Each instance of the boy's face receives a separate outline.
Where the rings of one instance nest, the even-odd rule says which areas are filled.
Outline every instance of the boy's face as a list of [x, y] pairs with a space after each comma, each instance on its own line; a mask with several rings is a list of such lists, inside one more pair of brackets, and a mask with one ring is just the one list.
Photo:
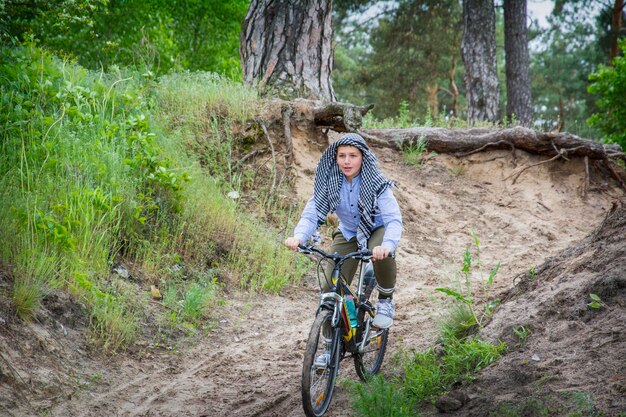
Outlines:
[[359, 174], [362, 164], [363, 155], [359, 149], [353, 146], [339, 146], [337, 149], [337, 163], [341, 171], [350, 182], [355, 176]]

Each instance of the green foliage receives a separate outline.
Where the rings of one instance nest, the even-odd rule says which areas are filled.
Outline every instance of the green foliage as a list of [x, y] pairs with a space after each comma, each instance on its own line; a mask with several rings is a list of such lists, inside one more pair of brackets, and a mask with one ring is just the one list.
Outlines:
[[[304, 272], [304, 261], [277, 243], [281, 240], [275, 232], [247, 214], [235, 201], [224, 196], [223, 188], [239, 191], [244, 177], [231, 162], [239, 144], [232, 133], [233, 123], [242, 123], [252, 118], [252, 110], [260, 105], [256, 92], [212, 74], [198, 73], [171, 74], [162, 78], [157, 89], [158, 111], [171, 133], [172, 138], [186, 145], [192, 159], [199, 158], [200, 164], [194, 164], [193, 177], [198, 179], [190, 186], [186, 213], [182, 213], [187, 225], [187, 241], [198, 245], [184, 243], [186, 253], [194, 253], [195, 259], [210, 258], [214, 252], [226, 253], [227, 266], [239, 273], [239, 287], [277, 292], [288, 282], [299, 279]], [[212, 179], [205, 179], [208, 172]]]
[[[121, 235], [128, 241], [142, 237], [147, 230], [132, 219], [131, 214], [141, 205], [139, 195], [161, 200], [163, 210], [168, 205], [163, 196], [177, 197], [178, 189], [167, 184], [155, 184], [149, 177], [160, 166], [169, 167], [169, 162], [161, 156], [146, 123], [140, 127], [126, 121], [145, 111], [145, 103], [137, 93], [137, 82], [119, 75], [91, 74], [67, 61], [62, 61], [32, 44], [13, 48], [2, 48], [0, 64], [4, 79], [0, 92], [2, 111], [0, 116], [3, 140], [0, 154], [0, 181], [3, 186], [0, 196], [0, 223], [12, 226], [2, 231], [3, 257], [14, 266], [14, 299], [23, 316], [31, 315], [38, 306], [46, 286], [66, 285], [98, 310], [97, 316], [117, 311], [113, 300], [103, 301], [99, 298], [103, 293], [86, 275], [106, 273], [110, 259], [122, 248]], [[102, 330], [112, 328], [103, 320], [96, 319], [92, 322]], [[31, 255], [29, 260], [17, 255], [26, 247]], [[137, 142], [141, 136], [146, 138], [137, 150]], [[124, 336], [119, 340], [130, 341], [130, 336]]]
[[549, 29], [539, 31], [534, 43], [536, 51], [531, 56], [532, 95], [535, 112], [536, 128], [550, 130], [556, 129], [560, 125], [561, 129], [587, 138], [598, 138], [598, 132], [584, 123], [585, 119], [596, 110], [592, 96], [587, 92], [588, 74], [594, 71], [600, 63], [605, 62], [609, 52], [598, 47], [597, 42], [599, 33], [604, 30], [590, 18], [598, 9], [593, 2], [561, 2], [548, 20]]
[[176, 323], [188, 323], [191, 325], [196, 325], [200, 324], [202, 319], [210, 318], [210, 309], [215, 305], [219, 286], [216, 275], [218, 269], [213, 269], [203, 273], [203, 272], [192, 274], [193, 279], [179, 280], [171, 280], [165, 283], [166, 288], [163, 300], [163, 304], [171, 310], [169, 317]]
[[351, 381], [347, 384], [355, 394], [352, 403], [353, 408], [356, 410], [359, 416], [402, 417], [414, 417], [419, 415], [414, 412], [414, 408], [413, 399], [402, 390], [398, 389], [397, 385], [386, 381], [382, 376], [378, 375], [372, 378], [367, 384], [361, 384], [355, 381]]
[[[607, 142], [620, 144], [626, 150], [626, 104], [624, 98], [626, 95], [626, 57], [622, 55], [614, 58], [611, 66], [607, 66], [601, 65], [596, 72], [592, 73], [589, 77], [591, 83], [588, 88], [589, 92], [600, 96], [597, 105], [600, 112], [595, 113], [588, 119], [588, 123], [592, 126], [598, 128], [603, 135], [604, 140]], [[620, 49], [626, 53], [626, 38], [620, 42]]]
[[456, 302], [451, 305], [446, 313], [440, 321], [439, 326], [442, 334], [446, 337], [454, 337], [462, 339], [476, 332], [478, 325], [475, 314], [470, 305], [464, 302]]
[[[180, 253], [200, 277], [207, 265], [218, 264], [241, 275], [241, 286], [274, 292], [303, 273], [304, 268], [291, 263], [295, 255], [283, 248], [276, 233], [259, 224], [223, 194], [238, 184], [238, 174], [231, 164], [235, 140], [231, 132], [233, 123], [246, 121], [257, 104], [255, 94], [221, 77], [209, 74], [179, 74], [156, 80], [151, 74], [118, 70], [94, 73], [31, 44], [0, 50], [0, 70], [4, 76], [0, 91], [0, 129], [3, 139], [0, 145], [0, 257], [11, 266], [14, 282], [12, 298], [21, 318], [32, 318], [49, 288], [63, 287], [89, 308], [91, 341], [112, 352], [125, 348], [136, 337], [141, 308], [148, 300], [130, 296], [138, 290], [121, 282], [112, 283], [109, 270], [120, 256], [131, 260], [149, 275], [181, 261], [171, 254]], [[197, 323], [207, 316], [207, 309], [215, 295], [213, 280], [199, 280], [179, 285], [176, 315], [184, 322]], [[201, 139], [207, 141], [201, 154], [192, 152]], [[199, 159], [205, 155], [216, 158], [203, 168]]]
[[[412, 111], [411, 118], [415, 119], [417, 115], [425, 115], [429, 109], [434, 113], [446, 107], [450, 109], [452, 95], [448, 94], [449, 74], [453, 59], [460, 63], [459, 48], [462, 26], [462, 11], [459, 2], [446, 0], [418, 1], [398, 1], [394, 9], [386, 13], [374, 23], [367, 27], [347, 24], [335, 28], [338, 39], [337, 58], [333, 74], [335, 91], [340, 99], [360, 104], [375, 103], [374, 116], [383, 119], [391, 117], [400, 110], [402, 101], [408, 102]], [[457, 84], [462, 85], [461, 75], [459, 71]], [[348, 7], [342, 10], [352, 10]]]
[[442, 358], [444, 364], [445, 374], [445, 378], [448, 382], [447, 389], [461, 380], [466, 380], [470, 381], [474, 378], [471, 376], [499, 358], [506, 349], [506, 347], [502, 341], [499, 345], [493, 345], [485, 341], [477, 339], [461, 340], [454, 338], [450, 338], [444, 341], [444, 354]]
[[589, 294], [592, 301], [586, 305], [589, 307], [596, 310], [605, 307], [605, 305], [599, 296], [595, 294], [591, 293], [592, 294]]
[[[4, 250], [0, 252], [0, 256], [5, 259], [16, 259], [15, 266], [13, 273], [13, 281], [12, 298], [16, 313], [21, 319], [26, 320], [33, 318], [47, 291], [45, 284], [46, 277], [55, 276], [54, 266], [57, 262], [53, 254], [48, 250], [37, 245], [37, 243], [25, 236], [15, 242], [15, 247], [4, 246]], [[0, 227], [4, 226], [0, 221]]]
[[[145, 305], [145, 300], [136, 299], [129, 283], [115, 279], [103, 293], [94, 287], [86, 291], [80, 291], [82, 297], [90, 307], [90, 331], [94, 343], [100, 345], [104, 352], [116, 352], [133, 343], [137, 335], [139, 318]], [[83, 276], [82, 285], [91, 282]]]
[[403, 155], [405, 163], [412, 165], [418, 168], [418, 169], [422, 167], [424, 162], [424, 153], [426, 150], [426, 141], [424, 136], [420, 136], [417, 140], [410, 139], [407, 144], [403, 151]]
[[519, 343], [521, 346], [525, 345], [531, 332], [531, 330], [529, 327], [521, 326], [518, 328], [513, 328], [513, 333], [517, 336]]
[[[499, 305], [500, 301], [496, 299], [485, 303], [480, 311], [477, 311], [477, 297], [482, 294], [482, 298], [487, 299], [489, 290], [500, 267], [499, 263], [491, 269], [485, 280], [482, 262], [480, 255], [480, 242], [476, 233], [472, 230], [470, 233], [472, 238], [472, 243], [465, 249], [459, 278], [464, 281], [464, 289], [458, 291], [448, 288], [436, 288], [436, 290], [452, 297], [457, 302], [465, 306], [457, 310], [455, 314], [449, 315], [444, 327], [449, 329], [454, 334], [459, 337], [473, 330], [475, 326], [481, 327], [486, 319], [491, 317], [495, 308]], [[472, 284], [472, 275], [475, 270], [479, 278], [481, 286], [480, 291], [474, 291]], [[471, 319], [466, 318], [466, 314], [471, 314]], [[459, 320], [457, 324], [453, 320]]]
[[529, 272], [529, 276], [532, 281], [536, 280], [538, 275], [536, 269], [534, 265], [530, 267]]
[[415, 415], [415, 410], [421, 403], [432, 402], [440, 395], [449, 390], [457, 383], [472, 380], [473, 374], [498, 359], [505, 350], [504, 344], [494, 345], [476, 339], [460, 340], [454, 337], [444, 337], [442, 345], [441, 354], [436, 353], [434, 349], [429, 349], [423, 352], [416, 352], [409, 355], [405, 354], [401, 361], [401, 378], [384, 379], [380, 376], [363, 385], [354, 384], [352, 388], [355, 394], [353, 406], [363, 416], [402, 416]]
[[239, 60], [239, 31], [249, 3], [244, 0], [236, 0], [213, 2], [196, 1], [130, 0], [64, 0], [53, 2], [36, 0], [27, 4], [6, 0], [0, 3], [0, 21], [5, 39], [21, 41], [32, 38], [39, 40], [42, 44], [59, 52], [74, 55], [80, 64], [91, 69], [110, 69], [116, 65], [133, 66], [162, 74], [177, 68], [214, 71], [233, 79], [241, 79]]

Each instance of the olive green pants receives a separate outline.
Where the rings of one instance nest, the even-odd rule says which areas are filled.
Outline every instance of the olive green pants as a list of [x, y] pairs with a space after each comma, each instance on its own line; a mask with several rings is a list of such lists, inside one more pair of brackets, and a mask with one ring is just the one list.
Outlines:
[[[391, 298], [393, 293], [396, 281], [396, 263], [395, 258], [389, 257], [383, 260], [373, 262], [374, 270], [378, 285], [379, 298]], [[333, 233], [333, 241], [331, 246], [330, 253], [337, 253], [344, 255], [358, 250], [358, 246], [356, 237], [348, 241], [344, 237], [339, 228], [336, 228]], [[350, 285], [352, 281], [358, 266], [358, 261], [354, 259], [350, 259], [343, 264], [341, 270], [347, 284]], [[375, 247], [381, 245], [385, 231], [384, 227], [380, 227], [373, 231], [368, 242], [368, 249], [372, 250]], [[326, 282], [322, 282], [322, 289], [325, 293], [330, 287], [330, 278], [334, 265], [330, 261], [325, 268]]]

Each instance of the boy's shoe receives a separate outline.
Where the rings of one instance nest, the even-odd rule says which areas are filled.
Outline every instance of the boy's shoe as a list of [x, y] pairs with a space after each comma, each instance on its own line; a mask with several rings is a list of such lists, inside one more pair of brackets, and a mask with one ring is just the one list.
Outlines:
[[[326, 369], [330, 365], [331, 359], [331, 354], [330, 347], [331, 349], [332, 340], [322, 335], [321, 337], [321, 341], [324, 347], [324, 351], [314, 359], [313, 366], [316, 369]], [[324, 331], [328, 331], [328, 329], [324, 329]]]
[[378, 299], [376, 306], [376, 314], [371, 325], [380, 329], [387, 329], [392, 327], [395, 308], [395, 302], [391, 299]]
[[315, 358], [313, 365], [314, 368], [320, 370], [326, 369], [330, 363], [331, 357], [330, 351], [325, 350], [324, 352]]

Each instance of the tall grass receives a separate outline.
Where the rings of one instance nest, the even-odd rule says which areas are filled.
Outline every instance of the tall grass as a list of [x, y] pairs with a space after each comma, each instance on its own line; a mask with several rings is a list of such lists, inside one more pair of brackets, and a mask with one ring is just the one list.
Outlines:
[[[240, 288], [277, 292], [286, 284], [299, 278], [304, 272], [304, 261], [278, 245], [280, 239], [277, 232], [254, 217], [249, 209], [225, 196], [226, 191], [238, 189], [242, 175], [234, 169], [233, 155], [240, 144], [232, 132], [235, 125], [250, 120], [262, 105], [255, 92], [240, 85], [211, 74], [197, 73], [182, 73], [164, 77], [156, 90], [159, 113], [168, 127], [171, 138], [186, 145], [186, 154], [178, 156], [188, 164], [188, 169], [196, 179], [188, 188], [186, 211], [183, 215], [185, 225], [186, 241], [181, 249], [187, 256], [210, 261], [221, 253], [225, 254], [226, 266], [238, 274]], [[206, 178], [206, 173], [211, 174], [211, 178]]]
[[64, 287], [91, 307], [92, 327], [106, 346], [115, 349], [133, 340], [135, 316], [119, 302], [122, 296], [108, 293], [100, 281], [107, 276], [114, 257], [142, 233], [137, 220], [144, 212], [142, 202], [161, 192], [158, 185], [149, 192], [150, 176], [168, 161], [161, 157], [147, 127], [134, 123], [146, 109], [145, 102], [140, 99], [138, 83], [131, 77], [124, 78], [121, 74], [103, 74], [91, 73], [70, 62], [60, 60], [34, 45], [2, 50], [2, 73], [6, 75], [0, 91], [3, 106], [1, 130], [3, 135], [0, 177], [3, 188], [0, 197], [3, 248], [2, 257], [11, 268], [15, 309], [22, 318], [32, 317], [50, 287]]
[[240, 276], [240, 287], [276, 291], [302, 273], [287, 250], [280, 248], [277, 232], [257, 221], [224, 194], [236, 185], [239, 175], [233, 167], [233, 153], [237, 140], [233, 133], [234, 125], [252, 118], [259, 105], [256, 94], [240, 85], [211, 74], [176, 74], [155, 81], [151, 74], [113, 68], [110, 73], [90, 72], [69, 61], [60, 59], [33, 44], [0, 50], [0, 132], [3, 139], [0, 145], [0, 254], [3, 264], [8, 266], [13, 280], [12, 295], [16, 311], [24, 320], [34, 316], [49, 290], [62, 287], [90, 308], [91, 340], [112, 352], [131, 344], [138, 333], [139, 319], [149, 298], [137, 294], [146, 284], [133, 284], [111, 274], [111, 268], [123, 258], [141, 266], [148, 280], [177, 278], [164, 272], [179, 263], [188, 276], [182, 290], [181, 319], [197, 322], [209, 314], [207, 307], [218, 294], [213, 282], [206, 281], [206, 270], [215, 264]]

